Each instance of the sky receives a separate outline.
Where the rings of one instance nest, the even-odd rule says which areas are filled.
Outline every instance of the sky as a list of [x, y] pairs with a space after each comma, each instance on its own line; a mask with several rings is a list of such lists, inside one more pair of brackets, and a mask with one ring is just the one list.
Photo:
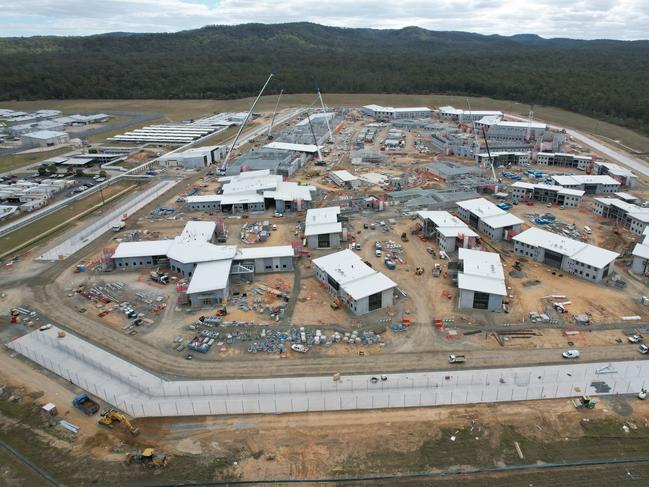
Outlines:
[[399, 28], [409, 26], [417, 26], [433, 30], [455, 30], [491, 34], [510, 35], [524, 33], [538, 34], [543, 37], [565, 37], [583, 39], [606, 38], [632, 40], [649, 38], [649, 0], [28, 0], [27, 0], [0, 0], [0, 37], [44, 35], [84, 35], [111, 32], [174, 32], [213, 24], [270, 23], [306, 21], [343, 27]]

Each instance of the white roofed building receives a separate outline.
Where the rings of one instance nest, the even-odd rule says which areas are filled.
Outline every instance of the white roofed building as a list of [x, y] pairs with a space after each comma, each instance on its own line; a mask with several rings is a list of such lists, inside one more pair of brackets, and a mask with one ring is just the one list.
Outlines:
[[373, 104], [362, 107], [362, 112], [367, 115], [380, 120], [412, 119], [421, 118], [430, 118], [432, 114], [432, 110], [427, 107], [407, 107], [403, 108], [387, 107]]
[[476, 198], [476, 199], [461, 201], [457, 203], [459, 216], [472, 227], [485, 234], [493, 240], [509, 240], [521, 231], [522, 220], [514, 215], [498, 208], [495, 204], [484, 198]]
[[582, 190], [570, 189], [555, 185], [550, 185], [539, 183], [529, 183], [518, 181], [511, 185], [512, 197], [515, 201], [530, 200], [538, 201], [544, 203], [550, 203], [570, 208], [579, 207], [583, 196], [585, 192]]
[[474, 246], [479, 235], [464, 222], [458, 218], [445, 211], [418, 211], [417, 215], [422, 228], [423, 235], [427, 239], [433, 239], [437, 240], [440, 249], [448, 253], [454, 252], [458, 248], [470, 248]]
[[514, 237], [514, 251], [516, 255], [534, 260], [584, 279], [598, 282], [610, 275], [613, 270], [614, 262], [619, 254], [596, 246], [572, 239], [534, 227], [527, 230]]
[[500, 111], [482, 110], [468, 110], [458, 109], [451, 106], [443, 106], [438, 109], [439, 116], [443, 119], [456, 121], [461, 123], [478, 121], [484, 117], [502, 117], [504, 113]]
[[633, 258], [631, 270], [634, 274], [646, 276], [649, 275], [649, 227], [643, 233], [643, 241], [636, 244], [632, 252]]
[[300, 211], [309, 207], [315, 187], [302, 185], [294, 182], [286, 182], [281, 175], [272, 175], [269, 170], [243, 172], [238, 175], [220, 177], [222, 194], [190, 196], [186, 198], [188, 210], [203, 211], [221, 211], [234, 214], [265, 211], [267, 207], [267, 202], [274, 204], [275, 210], [282, 213], [289, 211]]
[[347, 187], [353, 189], [360, 185], [361, 181], [359, 177], [355, 176], [346, 170], [337, 170], [329, 172], [329, 178], [337, 185], [343, 187]]
[[312, 249], [331, 248], [339, 248], [343, 235], [343, 228], [340, 219], [340, 206], [334, 206], [307, 210], [305, 221], [305, 230], [304, 234], [307, 242], [307, 247]]
[[68, 134], [66, 132], [62, 132], [47, 130], [40, 130], [38, 131], [26, 133], [20, 136], [21, 141], [24, 147], [48, 147], [67, 143], [70, 139]]
[[173, 239], [152, 241], [126, 242], [120, 243], [111, 257], [116, 270], [137, 270], [145, 268], [156, 268], [166, 269], [189, 281], [186, 292], [190, 304], [193, 308], [218, 304], [227, 300], [230, 276], [239, 274], [252, 278], [255, 273], [286, 272], [294, 270], [293, 260], [294, 252], [291, 246], [278, 246], [247, 248], [239, 248], [233, 245], [216, 245], [212, 243], [216, 226], [214, 222], [190, 221], [186, 225], [181, 234]]
[[459, 297], [457, 306], [461, 309], [474, 309], [501, 312], [503, 308], [503, 297], [507, 295], [504, 273], [499, 254], [476, 250], [460, 248], [458, 255], [459, 266], [458, 279]]
[[551, 177], [555, 183], [566, 188], [584, 190], [586, 194], [611, 193], [618, 192], [621, 185], [620, 182], [607, 175], [553, 175]]
[[616, 224], [628, 229], [632, 232], [638, 235], [643, 235], [649, 223], [649, 208], [642, 207], [628, 202], [618, 198], [611, 198], [595, 197], [593, 205], [593, 212], [605, 218], [616, 220]]
[[224, 146], [207, 146], [191, 148], [179, 153], [166, 154], [159, 158], [159, 164], [166, 167], [177, 166], [187, 169], [200, 169], [208, 166], [223, 159], [228, 149]]
[[374, 270], [366, 264], [357, 254], [350, 250], [345, 250], [312, 260], [317, 279], [323, 283], [329, 292], [338, 298], [340, 303], [356, 315], [362, 315], [375, 310], [392, 306], [394, 289], [398, 287], [396, 283], [383, 274]]

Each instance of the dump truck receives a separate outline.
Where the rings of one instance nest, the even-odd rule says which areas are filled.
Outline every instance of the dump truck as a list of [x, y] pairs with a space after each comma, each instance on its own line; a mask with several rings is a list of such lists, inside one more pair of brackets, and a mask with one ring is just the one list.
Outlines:
[[90, 416], [96, 413], [99, 409], [99, 404], [91, 399], [90, 399], [88, 395], [83, 393], [76, 396], [73, 400], [73, 405], [87, 415]]
[[147, 448], [140, 452], [131, 452], [127, 454], [127, 463], [137, 463], [149, 468], [159, 468], [167, 466], [169, 462], [168, 456], [161, 452], [157, 452], [152, 448]]
[[462, 363], [466, 361], [466, 359], [465, 355], [454, 355], [452, 354], [448, 356], [448, 362], [451, 364]]

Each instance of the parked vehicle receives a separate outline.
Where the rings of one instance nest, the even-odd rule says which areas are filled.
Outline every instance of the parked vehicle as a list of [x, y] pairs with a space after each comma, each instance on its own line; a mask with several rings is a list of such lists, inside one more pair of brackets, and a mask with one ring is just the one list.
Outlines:
[[96, 413], [100, 409], [99, 404], [93, 401], [87, 394], [83, 393], [76, 396], [73, 400], [73, 405], [87, 415], [90, 416]]
[[639, 348], [639, 352], [642, 354], [648, 354], [649, 352], [649, 348], [647, 345], [643, 344], [641, 344]]
[[639, 343], [643, 341], [643, 337], [639, 335], [633, 335], [628, 337], [628, 341], [631, 343]]
[[461, 363], [465, 362], [467, 360], [466, 359], [465, 355], [453, 355], [453, 354], [448, 356], [448, 361], [450, 364]]
[[567, 351], [562, 353], [562, 356], [567, 359], [572, 359], [579, 358], [580, 356], [580, 352], [577, 350], [569, 350]]
[[375, 256], [377, 257], [381, 257], [382, 255], [382, 251], [380, 249], [376, 249], [375, 252]]

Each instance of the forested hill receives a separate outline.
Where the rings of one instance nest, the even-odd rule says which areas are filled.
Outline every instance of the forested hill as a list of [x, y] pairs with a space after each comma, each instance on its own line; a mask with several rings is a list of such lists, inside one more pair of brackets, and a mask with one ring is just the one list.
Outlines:
[[585, 41], [565, 39], [543, 39], [535, 35], [489, 36], [458, 32], [435, 32], [413, 27], [396, 30], [344, 29], [305, 23], [273, 25], [251, 24], [235, 26], [216, 26], [170, 34], [138, 34], [120, 33], [83, 37], [0, 38], [0, 99], [82, 98], [233, 98], [255, 94], [271, 69], [279, 75], [274, 91], [282, 87], [288, 92], [313, 92], [316, 81], [324, 92], [369, 93], [442, 93], [478, 95], [551, 105], [606, 119], [649, 132], [649, 41], [622, 42], [605, 40]]

